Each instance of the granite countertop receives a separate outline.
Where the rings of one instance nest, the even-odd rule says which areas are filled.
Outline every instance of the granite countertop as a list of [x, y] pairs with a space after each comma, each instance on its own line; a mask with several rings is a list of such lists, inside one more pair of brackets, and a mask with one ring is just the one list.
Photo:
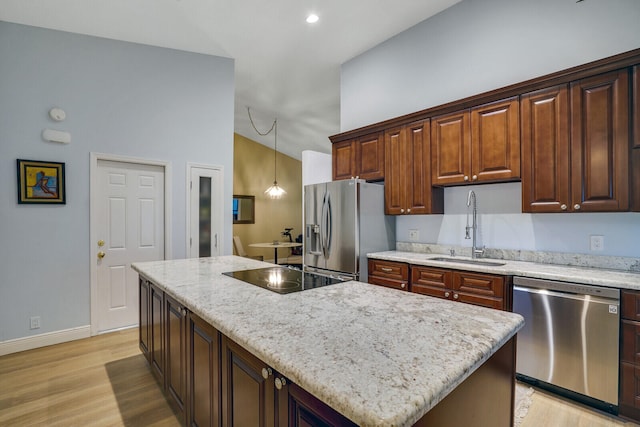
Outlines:
[[[640, 273], [600, 268], [581, 267], [520, 261], [482, 259], [480, 261], [489, 261], [504, 262], [506, 265], [483, 265], [432, 260], [431, 259], [444, 256], [432, 253], [423, 253], [396, 251], [386, 251], [367, 254], [369, 258], [410, 263], [411, 264], [496, 274], [528, 277], [561, 281], [591, 285], [596, 285], [623, 289], [640, 290]], [[469, 257], [452, 257], [446, 256], [446, 258], [469, 260]]]
[[519, 330], [524, 322], [520, 315], [395, 290], [354, 281], [283, 295], [222, 275], [222, 272], [265, 267], [271, 264], [234, 256], [137, 263], [132, 267], [220, 331], [288, 378], [357, 424], [363, 426], [411, 426], [461, 383]]

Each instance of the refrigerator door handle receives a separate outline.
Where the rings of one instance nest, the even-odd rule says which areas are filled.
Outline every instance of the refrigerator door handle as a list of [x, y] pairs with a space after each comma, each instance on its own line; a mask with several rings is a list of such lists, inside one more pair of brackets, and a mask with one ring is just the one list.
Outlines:
[[321, 249], [325, 260], [329, 258], [330, 253], [331, 233], [331, 208], [330, 195], [328, 192], [324, 194], [323, 200], [321, 216], [320, 238], [321, 244]]

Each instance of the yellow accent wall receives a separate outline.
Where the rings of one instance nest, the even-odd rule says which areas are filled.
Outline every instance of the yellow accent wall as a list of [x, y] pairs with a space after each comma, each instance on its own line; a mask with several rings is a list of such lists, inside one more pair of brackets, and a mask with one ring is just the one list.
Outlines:
[[[234, 134], [234, 159], [233, 194], [240, 195], [255, 195], [255, 224], [233, 224], [233, 234], [240, 237], [245, 250], [250, 255], [262, 255], [265, 260], [272, 260], [274, 255], [273, 250], [248, 247], [250, 243], [263, 242], [269, 242], [288, 239], [280, 234], [286, 228], [293, 227], [292, 233], [293, 239], [302, 233], [302, 162], [278, 152], [277, 157], [277, 180], [279, 185], [286, 190], [287, 194], [280, 199], [271, 199], [263, 193], [274, 181], [274, 150], [238, 134]], [[287, 256], [291, 251], [287, 248], [282, 248], [277, 251], [279, 259]]]

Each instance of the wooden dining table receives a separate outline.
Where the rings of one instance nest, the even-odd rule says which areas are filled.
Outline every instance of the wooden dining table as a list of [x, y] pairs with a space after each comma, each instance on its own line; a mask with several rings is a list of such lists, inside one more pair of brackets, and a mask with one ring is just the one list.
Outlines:
[[302, 243], [292, 242], [282, 242], [276, 241], [278, 242], [258, 243], [253, 243], [249, 244], [250, 247], [265, 248], [274, 248], [274, 263], [277, 264], [278, 262], [278, 255], [277, 250], [280, 248], [287, 248], [298, 247], [302, 246]]

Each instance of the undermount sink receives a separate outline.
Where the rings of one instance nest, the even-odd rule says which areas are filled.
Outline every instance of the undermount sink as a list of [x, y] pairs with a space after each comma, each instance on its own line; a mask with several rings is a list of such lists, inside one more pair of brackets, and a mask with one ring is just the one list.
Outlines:
[[471, 264], [491, 266], [502, 266], [507, 264], [505, 262], [493, 261], [473, 259], [462, 259], [458, 258], [440, 257], [433, 258], [428, 259], [434, 261], [439, 261], [456, 263]]

